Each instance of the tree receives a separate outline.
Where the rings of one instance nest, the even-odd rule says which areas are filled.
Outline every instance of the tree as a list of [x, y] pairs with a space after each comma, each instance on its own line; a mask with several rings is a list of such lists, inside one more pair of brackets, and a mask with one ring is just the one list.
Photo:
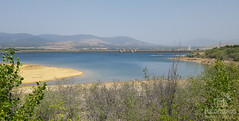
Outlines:
[[0, 120], [27, 120], [33, 115], [33, 111], [35, 106], [40, 103], [40, 100], [42, 100], [44, 95], [43, 91], [44, 91], [46, 87], [46, 83], [45, 83], [41, 86], [37, 81], [37, 85], [34, 89], [33, 93], [28, 95], [26, 99], [25, 98], [25, 103], [18, 107], [20, 104], [20, 98], [14, 97], [12, 91], [13, 87], [18, 87], [22, 82], [23, 78], [19, 76], [19, 66], [21, 66], [22, 65], [18, 58], [14, 59], [13, 56], [15, 53], [14, 49], [9, 48], [5, 50], [6, 54], [3, 54], [3, 63], [0, 64]]

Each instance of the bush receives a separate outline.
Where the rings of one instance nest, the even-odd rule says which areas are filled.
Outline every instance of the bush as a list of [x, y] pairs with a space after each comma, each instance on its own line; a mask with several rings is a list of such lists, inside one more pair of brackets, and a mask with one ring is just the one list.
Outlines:
[[34, 113], [36, 114], [35, 119], [46, 120], [78, 120], [78, 119], [80, 116], [80, 114], [82, 106], [82, 95], [84, 91], [84, 88], [79, 85], [62, 85], [63, 83], [65, 84], [67, 80], [62, 80], [56, 85], [49, 86], [45, 92], [45, 96], [44, 98], [38, 106], [34, 109]]
[[224, 65], [222, 61], [218, 60], [217, 59], [216, 65], [210, 68], [205, 75], [203, 79], [204, 79], [205, 85], [205, 90], [203, 93], [205, 100], [205, 101], [202, 106], [202, 110], [203, 108], [207, 118], [213, 118], [219, 120], [225, 120], [229, 119], [234, 120], [238, 120], [237, 114], [238, 110], [238, 104], [239, 92], [238, 94], [239, 86], [238, 82], [239, 80], [239, 66], [233, 65], [234, 64], [228, 65]]
[[221, 60], [228, 60], [239, 61], [239, 57], [238, 52], [239, 54], [239, 46], [237, 45], [230, 46], [228, 45], [220, 48], [216, 48], [218, 47], [208, 50], [205, 51], [205, 57], [208, 58], [213, 58]]
[[42, 100], [44, 95], [43, 90], [45, 90], [46, 85], [45, 82], [43, 86], [40, 86], [39, 82], [31, 95], [30, 93], [25, 100], [24, 104], [20, 105], [20, 98], [14, 97], [13, 94], [12, 90], [14, 87], [18, 87], [22, 82], [23, 78], [19, 76], [18, 71], [19, 73], [19, 67], [21, 64], [18, 57], [17, 59], [16, 57], [16, 63], [13, 57], [14, 53], [16, 52], [12, 49], [6, 49], [6, 54], [3, 55], [3, 63], [0, 64], [0, 120], [28, 120], [34, 114], [33, 111], [36, 105], [40, 103], [40, 100]]

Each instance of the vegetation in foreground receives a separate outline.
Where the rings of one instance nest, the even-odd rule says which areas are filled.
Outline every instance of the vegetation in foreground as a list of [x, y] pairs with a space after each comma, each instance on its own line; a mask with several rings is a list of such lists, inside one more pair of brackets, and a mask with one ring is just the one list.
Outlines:
[[38, 83], [33, 92], [25, 97], [25, 101], [23, 103], [19, 102], [21, 101], [19, 97], [17, 92], [12, 91], [14, 87], [18, 87], [22, 82], [23, 78], [19, 76], [19, 67], [21, 64], [18, 57], [17, 59], [16, 57], [16, 65], [13, 56], [15, 53], [13, 49], [6, 49], [7, 54], [3, 54], [3, 63], [0, 63], [0, 120], [28, 120], [34, 113], [34, 109], [36, 105], [40, 103], [40, 100], [42, 100], [44, 95], [43, 90], [45, 90], [46, 84], [45, 82], [43, 86], [42, 86]]
[[212, 49], [204, 51], [206, 52], [202, 54], [201, 54], [198, 52], [194, 52], [190, 54], [187, 55], [187, 57], [192, 57], [207, 58], [212, 58], [222, 60], [226, 60], [239, 61], [239, 45], [232, 45], [230, 46], [229, 45], [222, 47], [218, 48], [216, 47]]
[[[146, 82], [116, 83], [110, 86], [103, 83], [98, 83], [91, 85], [83, 86], [85, 85], [59, 85], [54, 88], [50, 88], [44, 92], [44, 99], [31, 111], [31, 115], [23, 115], [27, 118], [22, 120], [239, 120], [238, 112], [239, 110], [239, 65], [224, 65], [223, 62], [218, 60], [215, 66], [208, 67], [203, 74], [197, 77], [193, 77], [185, 81], [180, 80], [180, 76], [177, 73], [177, 63], [173, 63], [169, 72], [168, 77], [154, 77], [150, 78], [147, 74], [147, 69], [144, 70], [144, 75]], [[10, 96], [1, 92], [1, 98]], [[27, 101], [19, 102], [17, 104], [25, 104]], [[5, 73], [1, 73], [1, 78], [4, 77]], [[20, 109], [26, 110], [28, 108], [24, 107]], [[23, 98], [27, 98], [30, 96], [25, 96]], [[9, 115], [0, 115], [3, 117]], [[4, 107], [0, 107], [2, 111]], [[8, 113], [9, 109], [4, 113]], [[0, 87], [2, 91], [4, 88]]]
[[55, 120], [60, 119], [65, 120], [69, 119], [74, 120], [134, 120], [201, 120], [239, 120], [238, 112], [239, 110], [239, 66], [231, 65], [224, 65], [221, 61], [217, 61], [216, 65], [208, 68], [202, 75], [190, 79], [186, 81], [180, 80], [179, 76], [176, 73], [176, 65], [172, 66], [172, 68], [169, 72], [169, 76], [165, 78], [163, 77], [159, 78], [155, 77], [149, 78], [147, 74], [146, 82], [116, 83], [112, 86], [102, 83], [98, 83], [90, 86], [78, 85], [64, 87], [63, 85], [58, 85], [56, 89], [49, 90], [45, 92], [45, 97], [35, 111], [37, 117], [34, 118], [45, 120]]

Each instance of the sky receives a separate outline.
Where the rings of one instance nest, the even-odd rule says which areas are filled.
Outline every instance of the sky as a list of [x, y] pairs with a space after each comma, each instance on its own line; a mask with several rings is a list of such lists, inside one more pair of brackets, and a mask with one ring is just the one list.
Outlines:
[[239, 0], [0, 0], [0, 32], [11, 33], [28, 33], [37, 35], [40, 34], [55, 34], [64, 35], [85, 34], [89, 34], [103, 37], [122, 36], [129, 36], [137, 39], [143, 41], [158, 44], [170, 44], [176, 41], [186, 41], [205, 38], [207, 39], [220, 40], [232, 40], [239, 39]]

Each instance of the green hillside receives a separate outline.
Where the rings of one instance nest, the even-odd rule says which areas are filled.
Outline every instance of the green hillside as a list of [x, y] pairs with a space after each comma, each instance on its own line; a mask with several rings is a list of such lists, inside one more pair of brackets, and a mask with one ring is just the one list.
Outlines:
[[208, 58], [212, 58], [222, 60], [226, 60], [239, 61], [239, 45], [226, 45], [226, 46], [218, 48], [219, 47], [212, 48], [214, 49], [207, 50], [202, 54], [201, 54], [198, 52], [194, 52], [190, 54], [187, 55], [187, 57], [195, 57]]

